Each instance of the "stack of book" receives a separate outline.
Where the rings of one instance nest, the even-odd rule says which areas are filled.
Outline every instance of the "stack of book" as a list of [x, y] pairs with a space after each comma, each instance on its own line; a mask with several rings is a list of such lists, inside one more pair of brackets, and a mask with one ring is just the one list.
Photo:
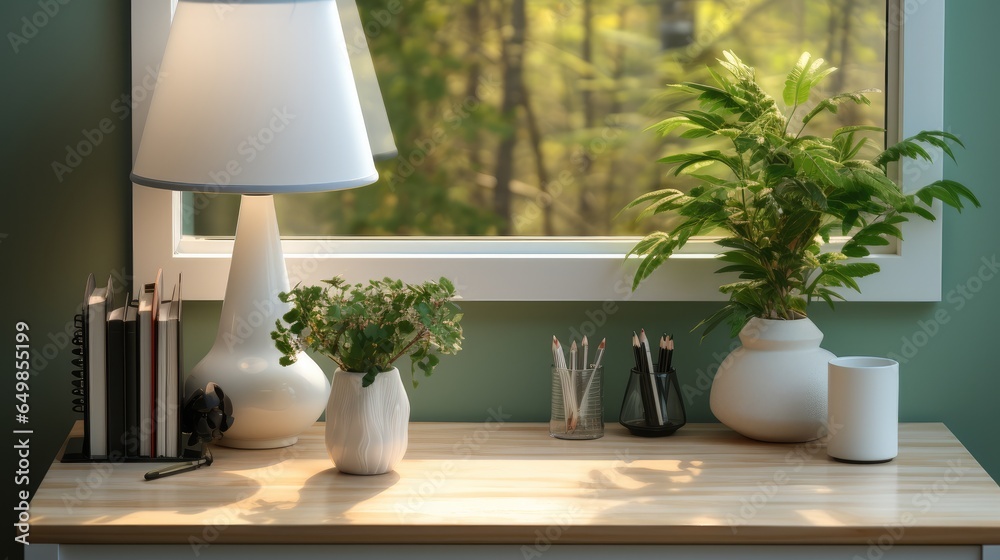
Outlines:
[[135, 298], [129, 296], [125, 305], [117, 308], [114, 303], [114, 286], [110, 277], [105, 287], [96, 287], [93, 274], [88, 278], [81, 321], [82, 331], [77, 338], [81, 345], [83, 386], [81, 403], [84, 414], [84, 455], [92, 459], [141, 458], [173, 458], [182, 455], [179, 411], [182, 395], [181, 282], [179, 277], [169, 299], [161, 300], [161, 273], [157, 272], [156, 281], [143, 285]]

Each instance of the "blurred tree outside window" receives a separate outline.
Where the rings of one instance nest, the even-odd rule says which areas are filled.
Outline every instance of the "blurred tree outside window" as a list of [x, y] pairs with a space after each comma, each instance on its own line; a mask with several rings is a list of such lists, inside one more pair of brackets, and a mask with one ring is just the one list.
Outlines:
[[[640, 194], [670, 185], [691, 188], [690, 178], [674, 178], [656, 160], [692, 141], [705, 150], [710, 139], [657, 138], [645, 128], [680, 108], [685, 97], [668, 94], [665, 83], [711, 80], [706, 70], [728, 48], [757, 69], [760, 78], [779, 103], [785, 75], [804, 50], [840, 69], [822, 84], [822, 94], [886, 87], [886, 0], [393, 0], [358, 0], [400, 157], [378, 164], [381, 179], [374, 185], [347, 191], [276, 196], [280, 227], [284, 237], [351, 236], [506, 236], [537, 237], [638, 236], [670, 225], [650, 219], [636, 225], [628, 214], [615, 218], [622, 206]], [[239, 196], [185, 193], [185, 234], [209, 237], [234, 235]], [[872, 94], [872, 107], [842, 106], [840, 112], [815, 123], [814, 133], [825, 134], [848, 124], [885, 125], [885, 94]]]

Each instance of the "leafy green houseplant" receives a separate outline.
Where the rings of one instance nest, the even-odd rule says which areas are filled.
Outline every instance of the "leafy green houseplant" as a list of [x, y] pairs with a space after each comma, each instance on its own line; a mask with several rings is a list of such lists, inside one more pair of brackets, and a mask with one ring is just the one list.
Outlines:
[[[279, 295], [281, 301], [293, 305], [271, 334], [276, 346], [284, 355], [280, 362], [285, 365], [293, 364], [299, 351], [310, 349], [329, 357], [344, 371], [363, 373], [363, 386], [370, 387], [378, 374], [391, 370], [398, 359], [409, 355], [414, 373], [418, 368], [428, 377], [439, 362], [438, 354], [455, 354], [461, 350], [462, 333], [460, 308], [454, 302], [456, 295], [454, 286], [446, 278], [414, 285], [391, 279], [373, 280], [366, 285], [350, 285], [340, 277], [324, 281], [325, 286], [303, 286]], [[418, 382], [413, 374], [414, 387]]]
[[[962, 143], [948, 132], [924, 131], [881, 151], [871, 145], [871, 135], [885, 132], [881, 127], [848, 126], [837, 129], [829, 138], [809, 134], [809, 124], [824, 112], [835, 113], [843, 103], [870, 104], [866, 91], [839, 94], [809, 105], [813, 88], [836, 69], [823, 66], [825, 61], [803, 54], [786, 79], [782, 100], [789, 109], [787, 116], [757, 83], [754, 70], [728, 50], [720, 64], [728, 76], [709, 69], [715, 84], [681, 83], [669, 87], [696, 97], [701, 109], [685, 110], [651, 127], [662, 136], [683, 129], [682, 137], [724, 139], [727, 149], [673, 154], [659, 161], [674, 166], [673, 175], [687, 174], [701, 183], [687, 193], [670, 188], [641, 195], [625, 208], [644, 206], [640, 219], [669, 211], [680, 219], [670, 231], [648, 234], [629, 253], [643, 257], [634, 278], [633, 290], [692, 237], [701, 234], [722, 235], [720, 260], [727, 264], [717, 271], [739, 273], [738, 281], [719, 287], [730, 299], [725, 307], [699, 324], [706, 334], [723, 322], [728, 322], [734, 336], [753, 318], [788, 320], [804, 317], [809, 302], [822, 299], [832, 307], [842, 288], [860, 290], [856, 279], [879, 272], [878, 264], [849, 260], [870, 254], [870, 247], [889, 244], [891, 238], [901, 238], [900, 224], [915, 216], [933, 221], [934, 215], [925, 207], [936, 199], [961, 211], [965, 200], [977, 207], [981, 204], [965, 185], [944, 179], [906, 195], [888, 175], [889, 165], [906, 158], [932, 160], [927, 147], [937, 148], [954, 160], [952, 145]], [[850, 236], [839, 251], [824, 250], [823, 245], [836, 235]]]
[[[672, 187], [640, 196], [625, 208], [645, 206], [639, 218], [670, 212], [678, 219], [669, 231], [653, 233], [642, 239], [629, 254], [642, 257], [634, 279], [634, 288], [695, 235], [721, 235], [720, 273], [738, 273], [737, 281], [719, 287], [730, 301], [720, 310], [698, 324], [706, 334], [726, 321], [743, 343], [722, 362], [712, 382], [709, 406], [718, 420], [747, 437], [772, 442], [804, 442], [823, 436], [827, 427], [827, 365], [834, 355], [819, 346], [824, 334], [805, 316], [809, 302], [819, 299], [833, 306], [843, 288], [860, 290], [857, 279], [879, 272], [876, 262], [851, 260], [869, 255], [871, 247], [889, 244], [892, 238], [902, 238], [901, 224], [913, 216], [933, 221], [935, 215], [925, 206], [936, 199], [961, 210], [965, 200], [979, 207], [979, 201], [963, 184], [943, 179], [906, 195], [888, 175], [890, 165], [905, 158], [932, 160], [928, 147], [937, 148], [954, 159], [952, 145], [962, 143], [949, 132], [924, 131], [882, 151], [871, 144], [872, 135], [885, 133], [882, 128], [862, 125], [840, 127], [828, 137], [811, 134], [810, 124], [823, 113], [836, 113], [844, 103], [870, 105], [866, 91], [839, 94], [809, 105], [813, 88], [835, 70], [805, 53], [786, 77], [782, 98], [788, 114], [757, 83], [754, 70], [729, 51], [720, 62], [727, 75], [708, 69], [715, 84], [682, 83], [671, 87], [697, 99], [700, 109], [684, 110], [652, 127], [663, 136], [682, 129], [682, 137], [710, 141], [725, 148], [679, 153], [659, 160], [673, 166], [674, 175], [688, 175], [700, 184], [686, 193]], [[837, 234], [849, 238], [838, 251], [823, 248]]]
[[325, 354], [340, 367], [334, 372], [326, 413], [325, 443], [330, 458], [341, 472], [366, 475], [382, 474], [391, 471], [404, 456], [408, 441], [409, 401], [394, 362], [408, 354], [412, 363], [411, 376], [416, 387], [416, 369], [429, 376], [439, 361], [438, 354], [455, 354], [461, 350], [462, 333], [460, 308], [453, 302], [456, 296], [453, 284], [445, 278], [420, 284], [408, 284], [388, 278], [352, 285], [339, 278], [324, 281], [325, 286], [298, 287], [280, 295], [281, 301], [291, 305], [291, 309], [278, 321], [272, 335], [283, 365], [291, 365], [300, 351], [308, 349]]

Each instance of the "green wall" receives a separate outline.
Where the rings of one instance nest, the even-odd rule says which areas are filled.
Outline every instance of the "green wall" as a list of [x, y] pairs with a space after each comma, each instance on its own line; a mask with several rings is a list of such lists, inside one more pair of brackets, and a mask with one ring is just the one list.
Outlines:
[[[78, 307], [86, 273], [125, 275], [130, 266], [129, 122], [118, 120], [113, 103], [128, 91], [129, 4], [124, 0], [79, 0], [65, 4], [16, 54], [8, 41], [0, 46], [3, 81], [3, 191], [0, 218], [0, 328], [12, 345], [15, 321], [29, 322], [37, 356], [54, 356], [45, 367], [36, 368], [31, 383], [31, 486], [36, 487], [71, 423], [78, 417], [69, 410], [69, 352], [62, 334]], [[825, 347], [838, 354], [884, 355], [902, 350], [905, 339], [923, 343], [922, 327], [935, 333], [901, 369], [901, 420], [946, 422], [995, 479], [1000, 479], [1000, 447], [996, 446], [1000, 387], [993, 345], [1000, 327], [1000, 279], [975, 280], [984, 259], [993, 260], [1000, 251], [1000, 226], [992, 213], [1000, 204], [994, 184], [993, 132], [999, 125], [993, 93], [1000, 88], [998, 73], [983, 62], [996, 45], [994, 22], [1000, 21], [1000, 4], [984, 1], [947, 3], [946, 129], [961, 136], [969, 148], [960, 154], [960, 166], [948, 164], [946, 174], [975, 188], [986, 208], [960, 217], [950, 210], [945, 215], [944, 283], [946, 294], [961, 285], [977, 291], [968, 299], [955, 296], [937, 304], [844, 304], [835, 313], [817, 307], [813, 318], [826, 334]], [[445, 359], [437, 373], [411, 392], [414, 420], [482, 420], [498, 409], [515, 421], [546, 421], [548, 412], [548, 338], [554, 333], [565, 339], [571, 330], [599, 323], [597, 333], [612, 340], [607, 356], [606, 416], [614, 420], [624, 387], [629, 356], [625, 335], [638, 327], [678, 334], [677, 366], [689, 394], [688, 409], [691, 421], [712, 421], [706, 393], [696, 383], [732, 342], [719, 333], [699, 345], [690, 327], [716, 307], [705, 303], [623, 303], [602, 320], [599, 303], [499, 303], [465, 302], [467, 342], [460, 356]], [[221, 307], [218, 303], [190, 302], [186, 309], [185, 342], [189, 367], [209, 348]], [[61, 183], [52, 169], [53, 160], [66, 160], [66, 145], [77, 145], [107, 117], [115, 126]], [[40, 11], [38, 0], [6, 0], [0, 6], [3, 33], [21, 33], [22, 19]], [[936, 330], [927, 325], [942, 314], [948, 320]], [[2, 383], [14, 387], [9, 374]]]
[[[29, 425], [14, 424], [14, 371], [8, 361], [0, 385], [4, 400], [4, 510], [9, 516], [16, 501], [10, 492], [24, 488], [11, 484], [16, 463], [12, 455], [11, 429], [27, 428], [35, 431], [30, 437], [30, 485], [34, 492], [76, 416], [71, 410], [69, 337], [73, 316], [81, 302], [85, 277], [90, 271], [106, 278], [114, 270], [120, 278], [130, 267], [130, 194], [131, 122], [119, 120], [112, 104], [129, 90], [129, 13], [127, 0], [52, 1], [47, 15], [37, 0], [6, 0], [0, 4], [2, 91], [2, 167], [0, 217], [0, 335], [8, 358], [13, 350], [16, 321], [29, 323], [35, 360], [29, 395]], [[87, 155], [58, 180], [51, 163], [67, 161], [67, 145]], [[5, 555], [18, 558], [9, 532], [3, 540]], [[43, 22], [34, 34], [21, 18]], [[10, 33], [25, 37], [27, 44], [16, 39], [17, 53], [11, 43]]]

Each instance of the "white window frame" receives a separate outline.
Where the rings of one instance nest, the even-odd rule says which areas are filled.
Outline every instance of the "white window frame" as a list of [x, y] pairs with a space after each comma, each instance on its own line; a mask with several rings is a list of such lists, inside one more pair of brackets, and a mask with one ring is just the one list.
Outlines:
[[[725, 299], [716, 289], [728, 279], [712, 274], [720, 265], [713, 258], [719, 248], [708, 239], [689, 242], [684, 253], [676, 255], [633, 293], [630, 281], [638, 261], [623, 259], [636, 238], [503, 238], [335, 238], [331, 239], [284, 239], [283, 244], [291, 282], [313, 283], [341, 274], [353, 283], [387, 275], [413, 281], [445, 276], [454, 280], [465, 300], [494, 301], [709, 301]], [[943, 130], [945, 0], [890, 1], [888, 67], [898, 58], [897, 72], [889, 72], [889, 91], [900, 92], [895, 112], [888, 114], [889, 141], [926, 129]], [[184, 274], [185, 299], [222, 300], [227, 280], [233, 241], [182, 237], [181, 194], [133, 185], [133, 261], [136, 278], [152, 278], [159, 267], [170, 277]], [[940, 203], [933, 208], [937, 222], [914, 219], [903, 226], [904, 240], [889, 253], [866, 257], [881, 264], [882, 272], [861, 282], [863, 293], [843, 292], [849, 301], [941, 301], [942, 228]], [[133, 150], [134, 159], [148, 107], [151, 69], [158, 67], [176, 0], [132, 0]], [[943, 177], [943, 161], [938, 152], [933, 163], [907, 163], [900, 174], [904, 191], [909, 192]]]

